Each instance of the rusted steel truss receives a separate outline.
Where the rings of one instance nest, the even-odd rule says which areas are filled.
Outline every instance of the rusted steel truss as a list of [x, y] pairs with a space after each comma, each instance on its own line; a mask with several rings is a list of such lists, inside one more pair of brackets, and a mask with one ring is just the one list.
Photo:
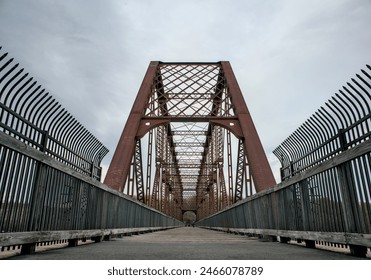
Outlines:
[[[139, 91], [117, 147], [104, 182], [111, 187], [132, 196], [145, 203], [165, 213], [180, 219], [185, 211], [194, 211], [200, 219], [216, 212], [235, 202], [264, 189], [275, 185], [275, 181], [254, 125], [229, 62], [224, 61], [215, 63], [173, 63], [151, 62]], [[148, 156], [142, 157], [142, 146], [143, 150]], [[147, 170], [143, 170], [144, 165]]]

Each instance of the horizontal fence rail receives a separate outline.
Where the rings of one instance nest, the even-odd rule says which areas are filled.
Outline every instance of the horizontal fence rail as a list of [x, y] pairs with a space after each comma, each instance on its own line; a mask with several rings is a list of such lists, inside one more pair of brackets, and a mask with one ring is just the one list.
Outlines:
[[0, 55], [0, 250], [21, 244], [23, 253], [31, 252], [37, 242], [53, 242], [68, 239], [73, 245], [77, 239], [93, 237], [97, 240], [104, 235], [116, 235], [157, 230], [182, 225], [183, 223], [111, 189], [100, 183], [101, 170], [100, 163], [109, 150], [87, 130], [48, 93], [30, 77], [6, 54]]
[[[357, 93], [352, 93], [344, 88], [341, 95], [337, 95], [327, 103], [329, 109], [322, 108], [275, 150], [275, 154], [282, 160], [283, 181], [273, 188], [254, 195], [224, 210], [198, 222], [198, 226], [246, 233], [279, 236], [284, 240], [288, 238], [305, 239], [311, 244], [316, 241], [322, 241], [350, 245], [355, 254], [365, 255], [367, 248], [371, 248], [371, 169], [370, 108], [371, 100], [369, 91], [370, 77], [365, 70], [361, 72], [367, 77], [357, 76], [363, 84], [358, 81], [352, 80], [362, 91], [349, 84], [347, 85]], [[338, 119], [329, 113], [330, 109]]]
[[100, 165], [103, 158], [108, 153], [108, 149], [85, 128], [44, 89], [20, 67], [18, 63], [15, 63], [13, 58], [8, 58], [8, 53], [0, 54], [0, 131], [1, 131], [57, 159], [82, 173], [90, 176], [99, 180], [101, 176], [101, 170]]

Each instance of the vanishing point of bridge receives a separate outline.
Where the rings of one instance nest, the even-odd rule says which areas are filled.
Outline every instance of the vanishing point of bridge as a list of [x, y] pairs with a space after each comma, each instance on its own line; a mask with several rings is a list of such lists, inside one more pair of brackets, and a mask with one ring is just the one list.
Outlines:
[[[104, 180], [101, 184], [101, 161], [109, 150], [86, 129], [27, 73], [6, 53], [0, 55], [0, 239], [1, 251], [20, 250], [21, 254], [34, 253], [38, 246], [62, 243], [75, 246], [88, 240], [97, 242], [127, 235], [179, 228], [188, 225], [210, 229], [261, 238], [273, 241], [302, 243], [311, 248], [325, 245], [346, 248], [354, 255], [364, 257], [371, 246], [371, 121], [370, 70], [369, 66], [348, 83], [273, 151], [281, 162], [281, 183], [276, 183], [252, 119], [229, 62], [201, 63], [180, 63], [150, 62]], [[190, 227], [188, 231], [201, 229]], [[215, 232], [207, 231], [212, 237]]]

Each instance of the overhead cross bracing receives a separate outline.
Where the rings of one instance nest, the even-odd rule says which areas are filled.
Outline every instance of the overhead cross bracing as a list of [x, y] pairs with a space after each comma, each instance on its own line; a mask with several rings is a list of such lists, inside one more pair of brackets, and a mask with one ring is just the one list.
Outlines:
[[235, 202], [264, 189], [275, 185], [275, 181], [242, 94], [228, 61], [213, 63], [177, 63], [151, 62], [139, 91], [117, 147], [105, 179], [106, 184], [139, 200], [165, 213], [180, 219], [185, 211], [194, 211], [200, 219], [216, 212]]

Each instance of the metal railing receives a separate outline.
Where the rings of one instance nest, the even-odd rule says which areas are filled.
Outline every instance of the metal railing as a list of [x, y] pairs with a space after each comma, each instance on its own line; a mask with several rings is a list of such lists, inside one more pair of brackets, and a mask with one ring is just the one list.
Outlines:
[[100, 165], [103, 158], [108, 153], [108, 149], [98, 140], [65, 109], [31, 77], [15, 62], [13, 58], [8, 58], [8, 53], [0, 54], [0, 131], [1, 131], [45, 153], [82, 173], [90, 176], [99, 180], [101, 176], [101, 169]]
[[51, 96], [24, 74], [22, 69], [4, 54], [0, 58], [0, 249], [21, 244], [23, 253], [31, 252], [36, 243], [63, 240], [75, 240], [106, 235], [155, 230], [181, 225], [181, 222], [165, 215], [106, 186], [100, 182], [100, 163], [103, 157], [108, 151], [98, 140], [79, 123]]
[[371, 113], [370, 92], [370, 66], [366, 65], [366, 70], [361, 70], [362, 74], [356, 74], [357, 78], [352, 80], [330, 99], [316, 112], [281, 144], [272, 152], [278, 157], [282, 164], [281, 173], [282, 181], [318, 164], [370, 138], [371, 134], [371, 123], [370, 119]]
[[370, 76], [366, 71], [362, 71], [366, 78], [357, 75], [364, 85], [353, 79], [353, 82], [359, 89], [349, 83], [348, 85], [354, 92], [346, 88], [326, 103], [331, 113], [323, 107], [276, 149], [275, 154], [280, 158], [283, 165], [282, 169], [283, 181], [271, 189], [258, 193], [224, 210], [198, 222], [196, 225], [217, 229], [264, 235], [279, 236], [283, 240], [290, 238], [304, 240], [311, 246], [315, 246], [314, 242], [318, 241], [349, 245], [355, 254], [364, 255], [371, 244], [371, 148], [370, 129], [371, 125], [370, 108], [371, 101], [370, 92]]

